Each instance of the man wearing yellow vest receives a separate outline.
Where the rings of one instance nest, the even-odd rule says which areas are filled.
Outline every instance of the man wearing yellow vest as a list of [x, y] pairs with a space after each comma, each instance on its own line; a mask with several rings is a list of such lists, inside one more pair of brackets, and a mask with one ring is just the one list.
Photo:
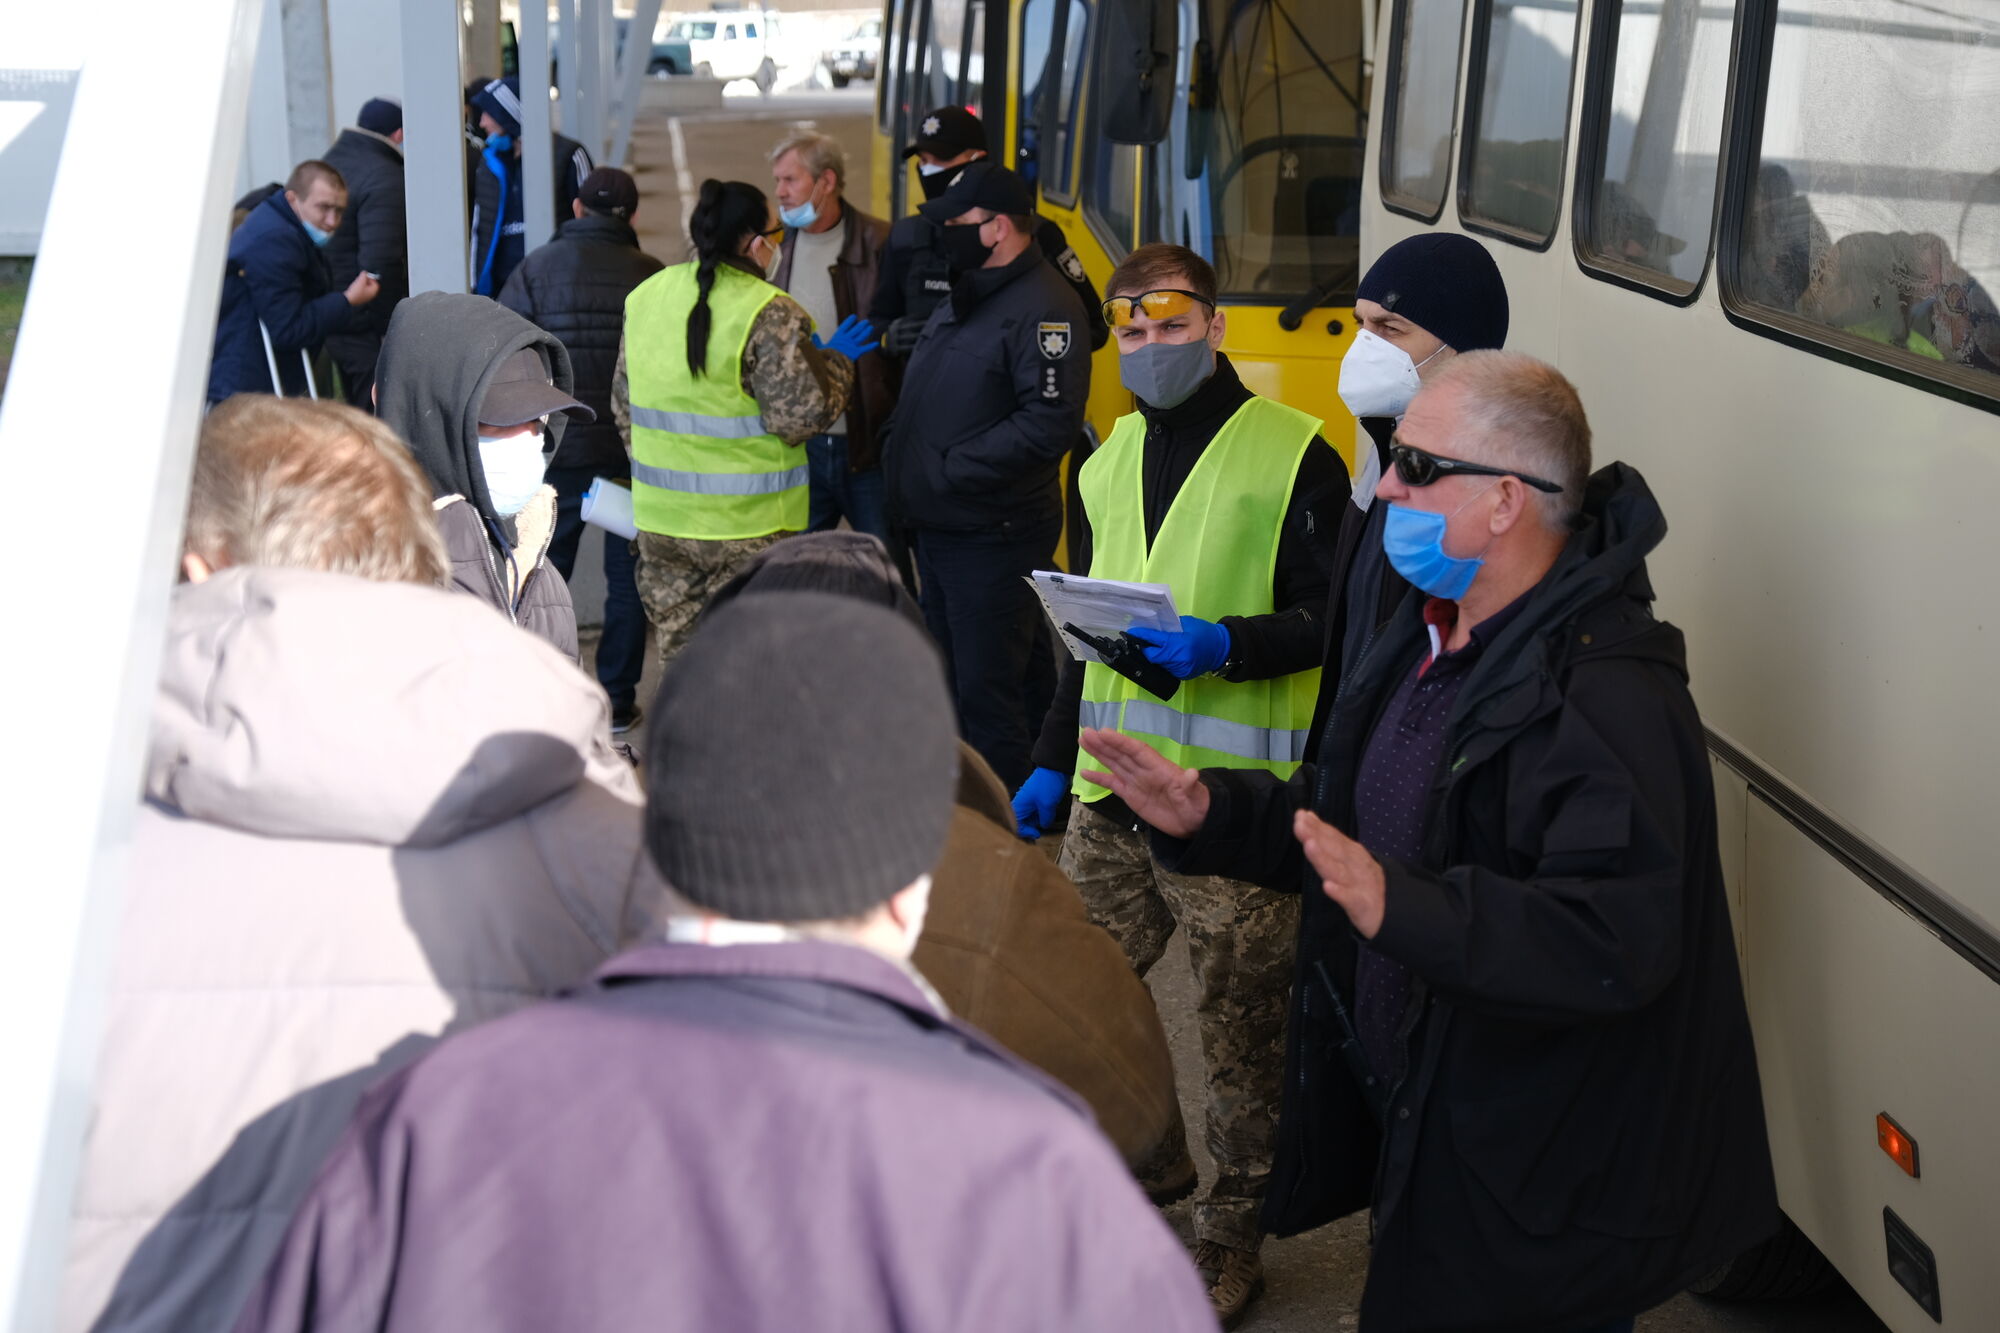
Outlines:
[[752, 555], [807, 525], [809, 464], [801, 446], [841, 418], [856, 379], [854, 362], [876, 346], [869, 324], [851, 315], [823, 342], [806, 310], [765, 279], [777, 266], [782, 225], [763, 192], [746, 182], [705, 180], [688, 224], [695, 258], [655, 274], [629, 293], [611, 406], [632, 454], [633, 508], [639, 557], [638, 589], [664, 661], [672, 661], [710, 595]]
[[[1034, 754], [1035, 773], [1014, 797], [1021, 835], [1034, 839], [1053, 822], [1067, 793], [1077, 796], [1060, 858], [1095, 920], [1115, 937], [1141, 975], [1161, 956], [1177, 923], [1188, 935], [1205, 1066], [1207, 1138], [1218, 1174], [1195, 1207], [1196, 1260], [1224, 1326], [1233, 1325], [1263, 1286], [1258, 1213], [1271, 1166], [1283, 1061], [1282, 1040], [1298, 910], [1297, 898], [1220, 876], [1179, 876], [1152, 861], [1144, 828], [1116, 796], [1076, 774], [1079, 728], [1112, 728], [1142, 739], [1186, 767], [1231, 766], [1289, 775], [1302, 758], [1318, 691], [1333, 535], [1350, 493], [1342, 459], [1318, 437], [1321, 421], [1249, 392], [1218, 348], [1225, 332], [1213, 268], [1179, 245], [1153, 244], [1136, 249], [1111, 276], [1104, 305], [1125, 384], [1139, 401], [1081, 470], [1078, 483], [1089, 531], [1091, 576], [1168, 584], [1182, 616], [1180, 633], [1132, 631], [1150, 644], [1145, 655], [1182, 681], [1169, 700], [1159, 698], [1102, 665], [1070, 662]], [[1183, 1138], [1177, 1158], [1156, 1163], [1144, 1185], [1191, 1178]]]

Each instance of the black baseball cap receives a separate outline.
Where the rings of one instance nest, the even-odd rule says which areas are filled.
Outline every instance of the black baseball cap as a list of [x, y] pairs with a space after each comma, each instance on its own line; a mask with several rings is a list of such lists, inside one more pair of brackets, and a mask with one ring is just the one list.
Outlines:
[[517, 350], [503, 360], [489, 383], [480, 405], [477, 419], [480, 424], [507, 427], [523, 425], [558, 411], [568, 411], [574, 417], [586, 421], [595, 420], [595, 412], [558, 388], [552, 382], [540, 352], [531, 347]]
[[914, 142], [905, 148], [901, 156], [906, 160], [922, 151], [943, 158], [953, 158], [967, 151], [990, 152], [983, 125], [977, 116], [961, 106], [948, 105], [933, 109], [918, 123], [918, 132]]
[[636, 183], [631, 175], [616, 167], [598, 166], [583, 180], [577, 196], [588, 209], [621, 217], [629, 217], [637, 208], [639, 199]]
[[940, 196], [918, 205], [918, 213], [935, 222], [947, 222], [974, 208], [983, 208], [998, 214], [1025, 215], [1034, 213], [1036, 208], [1035, 193], [1023, 177], [1008, 169], [986, 161], [977, 161], [967, 165]]

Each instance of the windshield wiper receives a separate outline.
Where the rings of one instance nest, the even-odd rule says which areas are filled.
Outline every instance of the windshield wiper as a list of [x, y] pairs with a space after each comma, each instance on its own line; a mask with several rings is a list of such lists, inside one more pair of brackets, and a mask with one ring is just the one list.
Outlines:
[[1335, 295], [1344, 292], [1351, 283], [1351, 275], [1343, 274], [1311, 288], [1294, 299], [1278, 314], [1278, 323], [1286, 332], [1295, 331], [1301, 327], [1307, 314], [1325, 304]]

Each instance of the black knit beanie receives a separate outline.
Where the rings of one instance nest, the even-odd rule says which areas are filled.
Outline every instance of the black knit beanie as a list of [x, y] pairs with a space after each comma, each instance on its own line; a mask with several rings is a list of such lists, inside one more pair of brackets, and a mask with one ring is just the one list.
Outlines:
[[732, 577], [712, 594], [702, 613], [705, 618], [742, 595], [783, 591], [818, 592], [851, 597], [898, 611], [929, 636], [922, 612], [903, 584], [895, 564], [882, 541], [872, 535], [848, 530], [832, 530], [789, 537], [751, 556]]
[[822, 593], [775, 592], [741, 599], [710, 614], [672, 664], [657, 695], [648, 748], [647, 843], [670, 886], [694, 904], [733, 919], [763, 922], [805, 922], [860, 917], [936, 866], [954, 810], [957, 757], [954, 720], [939, 656], [917, 628], [890, 610]]
[[1424, 329], [1458, 352], [1503, 348], [1509, 325], [1509, 300], [1498, 268], [1488, 251], [1472, 238], [1453, 233], [1428, 233], [1404, 239], [1389, 247], [1372, 265], [1356, 290], [1357, 299], [1369, 299]]

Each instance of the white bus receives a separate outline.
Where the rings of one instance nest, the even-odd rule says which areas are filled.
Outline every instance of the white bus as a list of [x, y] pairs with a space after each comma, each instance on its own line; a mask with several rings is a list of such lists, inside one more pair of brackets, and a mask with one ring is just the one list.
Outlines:
[[1725, 1293], [1772, 1294], [1808, 1283], [1821, 1251], [1893, 1330], [2000, 1330], [2000, 807], [2000, 312], [2000, 2], [1974, 0], [1386, 0], [1378, 38], [1362, 221], [1363, 254], [1434, 227], [1477, 234], [1496, 255], [1513, 301], [1510, 346], [1551, 359], [1579, 384], [1600, 453], [1642, 469], [1663, 504], [1671, 532], [1650, 563], [1661, 614], [1686, 630], [1694, 692], [1708, 727], [1730, 888], [1782, 1202], [1796, 1229], [1713, 1280]]

